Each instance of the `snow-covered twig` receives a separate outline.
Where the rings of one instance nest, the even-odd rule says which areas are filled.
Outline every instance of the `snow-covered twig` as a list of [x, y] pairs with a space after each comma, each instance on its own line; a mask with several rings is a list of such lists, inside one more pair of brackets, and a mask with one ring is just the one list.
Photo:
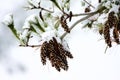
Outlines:
[[18, 45], [21, 47], [40, 47], [42, 45]]
[[28, 1], [29, 5], [28, 7], [24, 7], [31, 10], [34, 9], [40, 9], [46, 11], [50, 13], [53, 13], [54, 12], [54, 8], [53, 7], [53, 11], [51, 11], [40, 6], [40, 2], [39, 2], [37, 7], [32, 1]]

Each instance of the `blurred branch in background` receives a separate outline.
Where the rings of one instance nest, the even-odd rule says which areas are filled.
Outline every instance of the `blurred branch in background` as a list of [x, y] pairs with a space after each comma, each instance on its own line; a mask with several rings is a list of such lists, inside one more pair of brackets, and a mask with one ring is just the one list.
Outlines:
[[[0, 5], [0, 13], [1, 11], [0, 16], [0, 66], [3, 66], [3, 71], [7, 71], [8, 73], [13, 74], [13, 73], [16, 74], [18, 72], [25, 72], [26, 68], [25, 67], [21, 61], [17, 61], [17, 59], [15, 59], [10, 55], [12, 55], [11, 50], [11, 48], [17, 44], [18, 44], [18, 43], [14, 37], [12, 33], [11, 35], [10, 29], [9, 31], [6, 26], [1, 23], [3, 20], [6, 14], [13, 12], [14, 15], [14, 13], [18, 13], [18, 14], [14, 16], [17, 16], [17, 18], [15, 17], [13, 18], [17, 20], [15, 21], [16, 23], [19, 22], [17, 25], [17, 28], [18, 30], [21, 25], [21, 22], [23, 25], [23, 20], [26, 15], [29, 15], [23, 12], [25, 12], [22, 7], [25, 3], [25, 1], [24, 0], [18, 1], [18, 3], [14, 0], [10, 1], [8, 0], [4, 0], [6, 1], [2, 1], [2, 3]], [[21, 13], [25, 14], [23, 15], [22, 16], [24, 17], [21, 17]], [[16, 32], [15, 30], [13, 31], [15, 34], [16, 36]]]

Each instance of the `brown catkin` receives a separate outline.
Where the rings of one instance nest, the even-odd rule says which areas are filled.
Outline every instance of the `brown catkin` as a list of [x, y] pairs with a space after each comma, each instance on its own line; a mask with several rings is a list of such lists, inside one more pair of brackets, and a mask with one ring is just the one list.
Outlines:
[[116, 43], [119, 44], [120, 43], [119, 40], [119, 34], [116, 28], [114, 28], [113, 32], [113, 36]]
[[119, 6], [118, 13], [118, 21], [119, 31], [120, 29], [120, 8]]
[[41, 61], [44, 66], [46, 64], [46, 60], [47, 54], [46, 56], [47, 52], [47, 42], [46, 41], [42, 44], [41, 49]]
[[114, 17], [114, 22], [113, 20], [114, 28], [118, 29], [117, 28], [118, 22], [119, 22], [117, 17], [115, 15]]
[[49, 59], [51, 63], [52, 67], [54, 67], [55, 66], [54, 61], [55, 61], [54, 58], [53, 54], [51, 52], [50, 55]]
[[64, 49], [62, 45], [60, 44], [59, 43], [59, 48], [62, 54], [63, 52], [64, 54], [64, 55], [70, 58], [73, 58], [72, 54], [68, 51]]
[[65, 18], [63, 17], [65, 16], [61, 16], [61, 21], [60, 19], [61, 25], [61, 26], [64, 30], [65, 31], [69, 33], [70, 33], [70, 31], [69, 26], [68, 26]]
[[62, 56], [61, 58], [60, 53], [57, 46], [58, 44], [56, 40], [55, 38], [52, 39], [55, 39], [55, 42], [54, 40], [50, 40], [49, 44], [50, 42], [51, 45], [52, 54], [53, 52], [55, 56], [56, 54], [57, 58], [60, 58], [58, 59], [62, 60]]
[[118, 20], [117, 29], [119, 32], [120, 34], [120, 13], [118, 16]]
[[114, 25], [115, 15], [114, 17], [115, 12], [113, 11], [109, 13], [108, 16], [108, 23], [110, 28], [112, 28]]
[[61, 69], [60, 68], [58, 65], [59, 64], [55, 64], [56, 71], [57, 70], [60, 72]]
[[72, 58], [73, 58], [72, 54], [68, 51], [64, 51], [66, 52], [64, 53], [67, 57]]
[[106, 44], [110, 47], [112, 47], [110, 35], [110, 28], [108, 22], [105, 23], [104, 32], [104, 37]]

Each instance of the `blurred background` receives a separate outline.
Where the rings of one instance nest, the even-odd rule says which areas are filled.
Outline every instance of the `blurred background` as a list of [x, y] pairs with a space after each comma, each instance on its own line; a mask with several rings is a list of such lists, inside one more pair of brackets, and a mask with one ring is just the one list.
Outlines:
[[[66, 38], [68, 42], [72, 55], [73, 53], [74, 59], [70, 60], [68, 60], [69, 65], [69, 69], [68, 71], [64, 71], [58, 72], [53, 68], [52, 68], [50, 63], [49, 63], [45, 66], [43, 66], [40, 60], [40, 55], [39, 48], [27, 48], [19, 47], [19, 43], [18, 42], [7, 26], [6, 26], [1, 23], [5, 15], [9, 13], [13, 13], [16, 27], [19, 30], [21, 30], [21, 26], [22, 26], [26, 17], [31, 14], [35, 12], [36, 11], [25, 11], [23, 7], [27, 4], [27, 0], [3, 0], [0, 4], [0, 53], [0, 80], [39, 80], [43, 79], [44, 80], [120, 80], [120, 75], [119, 77], [120, 71], [120, 46], [115, 44], [112, 48], [108, 49], [106, 54], [104, 54], [104, 51], [106, 47], [104, 40], [99, 40], [102, 38], [94, 31], [89, 30], [91, 29], [81, 29], [81, 25], [77, 25]], [[80, 4], [79, 0], [78, 3], [76, 0], [76, 2], [72, 0], [72, 5], [71, 10], [75, 11], [73, 12], [75, 13], [80, 12], [80, 8], [76, 7]], [[94, 2], [94, 6], [96, 4], [95, 0]]]

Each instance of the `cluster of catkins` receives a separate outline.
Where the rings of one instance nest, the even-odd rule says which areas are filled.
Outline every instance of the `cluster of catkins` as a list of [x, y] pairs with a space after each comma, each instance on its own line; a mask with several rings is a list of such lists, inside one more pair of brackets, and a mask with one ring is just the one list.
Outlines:
[[60, 71], [61, 69], [66, 70], [68, 70], [68, 66], [67, 57], [72, 58], [73, 58], [72, 54], [64, 48], [62, 44], [57, 42], [56, 38], [54, 37], [52, 37], [52, 39], [48, 41], [43, 42], [43, 43], [41, 47], [41, 61], [44, 66], [46, 64], [46, 60], [48, 57], [48, 59], [51, 63], [52, 67], [55, 67], [56, 69], [56, 70]]
[[[120, 32], [120, 6], [118, 10], [119, 12], [117, 14], [113, 11], [112, 11], [108, 14], [108, 18], [104, 25], [104, 27], [103, 32], [99, 31], [101, 32], [99, 33], [104, 35], [105, 43], [110, 47], [112, 47], [112, 41], [117, 42], [115, 43], [120, 44], [119, 36]], [[111, 34], [111, 30], [112, 32], [112, 37]]]

